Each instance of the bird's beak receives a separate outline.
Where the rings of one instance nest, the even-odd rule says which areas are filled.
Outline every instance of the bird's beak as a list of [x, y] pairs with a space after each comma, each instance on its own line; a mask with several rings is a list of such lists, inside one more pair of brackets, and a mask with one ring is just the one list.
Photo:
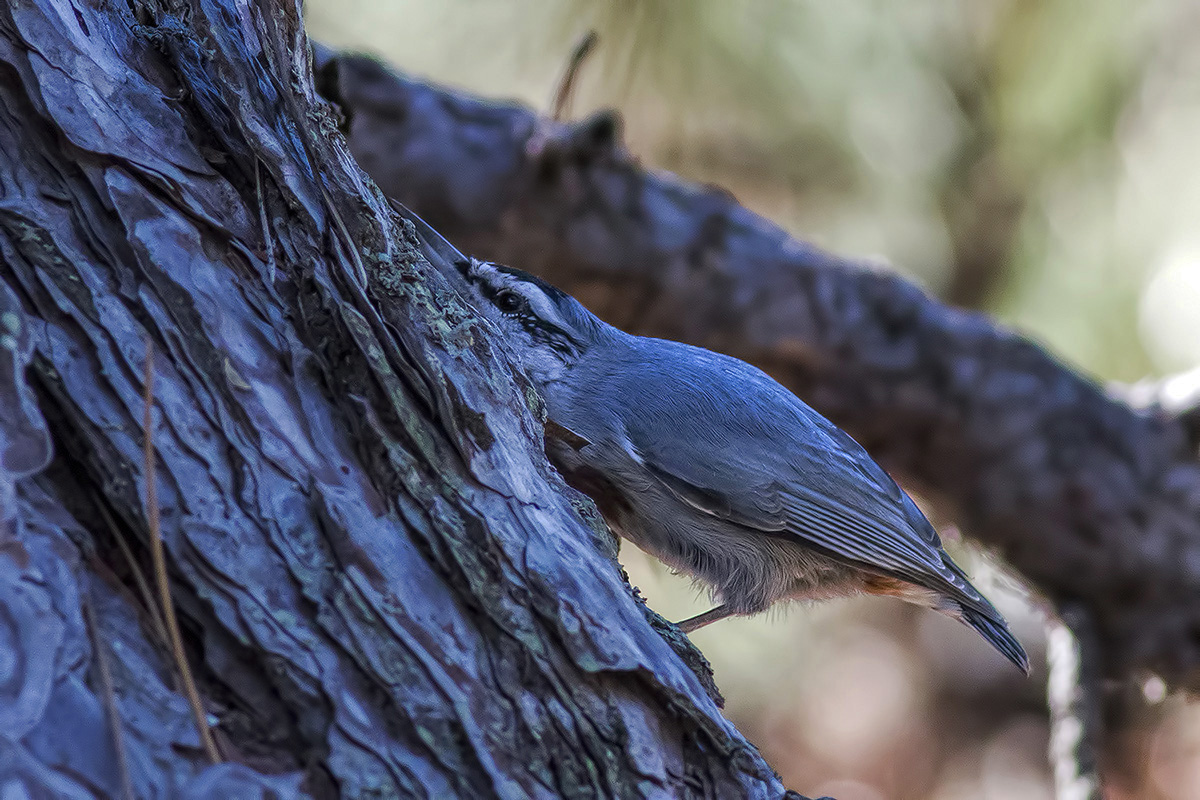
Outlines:
[[411, 222], [416, 230], [418, 239], [426, 257], [436, 268], [443, 265], [454, 265], [463, 276], [469, 278], [470, 259], [455, 247], [413, 211], [397, 201], [391, 200], [391, 205], [398, 214]]

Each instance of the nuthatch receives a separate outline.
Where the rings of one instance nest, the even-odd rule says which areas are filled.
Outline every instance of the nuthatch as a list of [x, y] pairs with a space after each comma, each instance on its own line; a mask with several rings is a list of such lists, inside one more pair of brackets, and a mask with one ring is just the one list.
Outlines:
[[[780, 600], [833, 598], [861, 593], [892, 596], [933, 609], [970, 625], [1022, 671], [1028, 672], [1028, 658], [999, 612], [976, 589], [944, 550], [937, 532], [915, 504], [855, 441], [762, 371], [737, 359], [681, 343], [627, 334], [601, 321], [570, 296], [538, 278], [515, 269], [463, 257], [447, 245], [440, 252], [451, 257], [471, 285], [477, 309], [507, 337], [527, 375], [546, 400], [547, 455], [569, 484], [592, 498], [613, 531], [710, 588], [721, 605], [678, 624], [687, 633], [728, 616], [757, 614]], [[410, 212], [406, 214], [428, 236], [438, 236]]]

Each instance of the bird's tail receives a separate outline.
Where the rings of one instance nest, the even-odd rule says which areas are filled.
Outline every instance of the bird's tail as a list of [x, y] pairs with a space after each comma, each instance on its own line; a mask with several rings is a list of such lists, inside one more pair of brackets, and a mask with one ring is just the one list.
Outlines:
[[993, 611], [993, 616], [963, 604], [959, 606], [957, 617], [980, 633], [991, 645], [1027, 675], [1029, 674], [1029, 664], [1028, 657], [1021, 645], [1009, 630], [1007, 625], [997, 612]]
[[889, 576], [865, 575], [863, 589], [871, 594], [897, 597], [912, 603], [933, 609], [968, 625], [976, 630], [997, 650], [1027, 675], [1029, 671], [1028, 657], [1021, 645], [1009, 630], [1004, 618], [990, 603], [971, 586], [959, 568], [947, 559], [947, 567], [962, 580], [955, 583], [946, 580], [937, 590]]

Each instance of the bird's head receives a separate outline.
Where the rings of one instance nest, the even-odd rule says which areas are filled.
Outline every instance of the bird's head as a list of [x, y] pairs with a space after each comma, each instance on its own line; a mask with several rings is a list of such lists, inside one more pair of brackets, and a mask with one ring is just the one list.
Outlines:
[[475, 295], [473, 299], [477, 309], [504, 334], [520, 359], [522, 366], [533, 381], [543, 387], [561, 378], [605, 332], [607, 326], [569, 295], [535, 276], [507, 266], [471, 259], [457, 263]]

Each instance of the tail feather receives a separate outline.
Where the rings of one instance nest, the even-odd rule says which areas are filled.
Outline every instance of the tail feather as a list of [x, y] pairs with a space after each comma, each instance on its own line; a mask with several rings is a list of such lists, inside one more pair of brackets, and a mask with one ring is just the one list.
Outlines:
[[962, 605], [960, 609], [960, 619], [980, 633], [992, 646], [1026, 674], [1030, 674], [1028, 657], [1021, 645], [1008, 629], [1007, 625], [998, 614], [993, 618], [978, 610]]

